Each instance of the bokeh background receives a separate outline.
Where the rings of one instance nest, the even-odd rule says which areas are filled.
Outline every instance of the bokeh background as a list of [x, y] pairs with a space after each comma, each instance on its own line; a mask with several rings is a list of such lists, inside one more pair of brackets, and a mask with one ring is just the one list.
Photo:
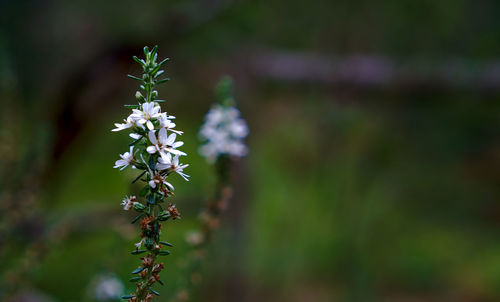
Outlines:
[[198, 226], [197, 215], [213, 191], [214, 170], [198, 154], [197, 132], [213, 100], [213, 87], [224, 73], [234, 77], [236, 100], [252, 131], [248, 138], [249, 156], [237, 162], [234, 171], [235, 194], [207, 258], [199, 286], [189, 292], [192, 301], [500, 301], [500, 118], [500, 1], [431, 0], [371, 1], [326, 0], [320, 1], [239, 1], [217, 0], [193, 1], [0, 1], [0, 242], [0, 301], [96, 301], [93, 285], [100, 276], [112, 273], [130, 291], [129, 272], [137, 266], [137, 258], [127, 253], [138, 234], [119, 204], [123, 195], [134, 192], [132, 171], [121, 173], [112, 167], [119, 154], [127, 150], [128, 137], [109, 130], [129, 112], [121, 105], [133, 102], [137, 84], [125, 76], [141, 72], [130, 57], [141, 54], [144, 45], [159, 45], [160, 57], [171, 57], [166, 69], [171, 81], [159, 87], [160, 96], [168, 101], [165, 110], [176, 115], [178, 128], [183, 130], [191, 183], [176, 179], [176, 203], [184, 219], [169, 224], [164, 234], [175, 246], [167, 259], [160, 301], [168, 301], [193, 277], [182, 269], [183, 257], [189, 249], [184, 236]]

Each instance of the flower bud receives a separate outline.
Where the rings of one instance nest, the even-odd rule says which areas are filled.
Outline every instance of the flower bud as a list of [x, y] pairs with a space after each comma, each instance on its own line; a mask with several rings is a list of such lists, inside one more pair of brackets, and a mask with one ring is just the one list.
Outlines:
[[180, 218], [180, 214], [178, 210], [174, 204], [170, 203], [167, 209], [170, 215], [174, 220], [178, 218]]
[[162, 211], [158, 216], [158, 220], [163, 221], [165, 221], [169, 219], [171, 215], [170, 215], [169, 211]]
[[139, 100], [143, 99], [143, 98], [142, 94], [138, 91], [136, 91], [135, 97]]
[[144, 204], [138, 202], [134, 202], [133, 205], [134, 210], [136, 210], [138, 212], [143, 212], [146, 208], [146, 206], [142, 205]]

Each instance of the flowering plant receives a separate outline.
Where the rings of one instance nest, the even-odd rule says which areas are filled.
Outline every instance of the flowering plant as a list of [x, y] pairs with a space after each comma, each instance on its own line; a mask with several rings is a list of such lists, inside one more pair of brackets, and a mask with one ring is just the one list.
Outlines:
[[214, 104], [205, 117], [205, 121], [200, 130], [199, 136], [204, 144], [200, 149], [200, 153], [206, 158], [209, 163], [214, 165], [216, 180], [214, 196], [209, 200], [200, 214], [200, 230], [190, 231], [185, 240], [194, 248], [187, 256], [185, 268], [190, 274], [190, 283], [180, 290], [172, 301], [183, 302], [188, 299], [189, 287], [196, 285], [201, 279], [201, 266], [206, 254], [206, 250], [213, 238], [214, 233], [220, 224], [221, 215], [227, 207], [233, 193], [230, 177], [233, 159], [246, 155], [248, 151], [243, 139], [248, 135], [249, 131], [246, 121], [240, 117], [240, 112], [236, 107], [236, 103], [232, 95], [232, 81], [230, 77], [223, 77], [216, 87], [216, 97], [218, 102]]
[[164, 72], [161, 68], [169, 58], [157, 63], [157, 46], [151, 50], [147, 47], [144, 48], [145, 59], [132, 58], [143, 67], [142, 77], [128, 76], [140, 82], [140, 91], [136, 91], [137, 104], [124, 106], [132, 109], [132, 113], [121, 123], [116, 123], [114, 131], [128, 130], [132, 132], [128, 135], [134, 140], [129, 144], [129, 151], [121, 154], [114, 167], [122, 170], [129, 166], [140, 172], [133, 182], [141, 181], [145, 183], [137, 198], [133, 195], [124, 198], [121, 204], [126, 211], [132, 209], [139, 214], [130, 223], [140, 222], [141, 238], [131, 253], [135, 255], [146, 254], [141, 260], [141, 265], [131, 273], [137, 275], [129, 280], [136, 282], [137, 289], [134, 293], [121, 297], [132, 302], [150, 301], [160, 294], [151, 287], [157, 282], [163, 285], [159, 274], [164, 267], [163, 263], [157, 263], [157, 257], [170, 254], [169, 250], [164, 250], [162, 246], [173, 246], [160, 238], [161, 232], [161, 222], [178, 219], [180, 215], [175, 205], [171, 203], [165, 206], [166, 199], [173, 194], [174, 187], [167, 179], [175, 173], [179, 175], [186, 180], [190, 177], [182, 171], [189, 165], [180, 164], [180, 157], [187, 154], [177, 149], [184, 144], [177, 140], [177, 135], [181, 135], [183, 131], [175, 130], [174, 116], [161, 111], [160, 103], [165, 101], [157, 99], [159, 93], [154, 89], [156, 85], [166, 82], [169, 78], [159, 79]]

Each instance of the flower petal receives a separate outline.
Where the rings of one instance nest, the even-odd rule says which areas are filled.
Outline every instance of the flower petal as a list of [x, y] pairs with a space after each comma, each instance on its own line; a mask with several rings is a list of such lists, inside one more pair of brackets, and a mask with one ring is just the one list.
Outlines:
[[183, 144], [184, 146], [184, 142], [180, 141], [176, 142], [172, 145], [172, 148], [177, 148], [182, 146]]
[[150, 121], [152, 120], [148, 120], [146, 124], [149, 130], [153, 130], [154, 128], [154, 126], [152, 122]]
[[153, 145], [156, 145], [158, 143], [155, 133], [155, 131], [149, 131], [148, 135], [149, 139]]
[[176, 149], [170, 149], [170, 151], [172, 154], [186, 156], [184, 155], [188, 155], [186, 153]]
[[173, 133], [169, 135], [167, 141], [166, 139], [165, 145], [169, 145], [169, 146], [173, 144], [174, 143], [176, 138], [176, 134], [174, 133]]
[[160, 143], [162, 143], [164, 145], [168, 145], [167, 140], [168, 136], [167, 135], [167, 130], [165, 128], [161, 128], [159, 131], [158, 139]]

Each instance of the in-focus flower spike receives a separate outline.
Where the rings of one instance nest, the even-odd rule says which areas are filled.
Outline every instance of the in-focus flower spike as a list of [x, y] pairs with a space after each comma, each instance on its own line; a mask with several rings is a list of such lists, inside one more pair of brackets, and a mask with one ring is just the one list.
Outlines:
[[[150, 301], [158, 294], [152, 287], [157, 282], [162, 284], [159, 273], [164, 268], [164, 264], [157, 261], [159, 256], [167, 255], [171, 252], [162, 249], [161, 232], [161, 223], [170, 220], [180, 217], [177, 208], [167, 201], [173, 193], [174, 187], [167, 178], [174, 172], [186, 179], [188, 176], [184, 174], [183, 169], [188, 165], [180, 165], [177, 157], [188, 154], [179, 150], [184, 143], [175, 139], [183, 132], [174, 129], [177, 125], [171, 121], [176, 117], [163, 112], [159, 104], [158, 93], [155, 86], [168, 80], [168, 78], [159, 79], [159, 76], [163, 74], [162, 65], [167, 62], [167, 59], [157, 63], [157, 46], [151, 50], [145, 46], [144, 51], [145, 59], [133, 58], [136, 62], [140, 64], [143, 70], [142, 77], [128, 75], [131, 78], [140, 82], [140, 91], [136, 92], [135, 97], [138, 103], [124, 106], [132, 109], [132, 113], [121, 123], [116, 123], [113, 132], [129, 130], [129, 136], [134, 140], [129, 144], [130, 151], [120, 155], [120, 159], [116, 161], [115, 168], [123, 169], [130, 165], [139, 171], [133, 182], [142, 183], [142, 189], [137, 196], [126, 197], [121, 204], [125, 210], [132, 210], [138, 213], [131, 223], [139, 222], [140, 228], [140, 241], [135, 244], [136, 249], [130, 253], [134, 255], [147, 254], [142, 258], [141, 265], [132, 272], [134, 281], [137, 287], [133, 293], [121, 297], [129, 302]], [[169, 168], [165, 170], [159, 169], [159, 165], [165, 164], [168, 160]], [[139, 196], [145, 199], [139, 202]]]
[[[126, 169], [125, 168], [129, 165], [133, 165], [135, 162], [135, 158], [133, 150], [134, 148], [132, 145], [130, 148], [130, 151], [120, 155], [121, 159], [117, 160], [115, 163], [115, 164], [114, 168], [120, 168], [120, 170]], [[135, 168], [135, 166], [131, 166], [134, 168]]]

